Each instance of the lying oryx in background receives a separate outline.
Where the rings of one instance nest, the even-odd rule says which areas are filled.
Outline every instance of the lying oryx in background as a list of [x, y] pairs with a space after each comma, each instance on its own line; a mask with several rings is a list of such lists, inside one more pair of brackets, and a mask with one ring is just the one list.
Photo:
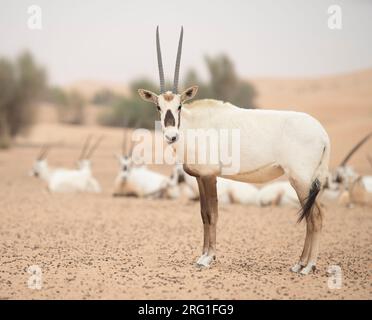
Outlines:
[[[217, 188], [219, 203], [226, 204], [237, 203], [235, 204], [255, 205], [257, 202], [257, 197], [259, 192], [258, 188], [251, 184], [226, 179], [218, 177], [217, 180]], [[196, 178], [186, 173], [181, 164], [176, 164], [171, 175], [171, 185], [175, 187], [168, 188], [167, 193], [173, 192], [174, 198], [177, 193], [181, 197], [185, 197], [191, 200], [199, 200], [199, 195], [198, 184]], [[178, 186], [177, 190], [175, 186]]]
[[275, 181], [268, 184], [259, 189], [257, 196], [257, 204], [260, 206], [284, 206], [299, 207], [299, 203], [297, 194], [290, 182], [286, 181]]
[[[286, 173], [297, 194], [302, 207], [299, 221], [305, 219], [307, 226], [304, 247], [299, 260], [293, 267], [292, 271], [307, 274], [315, 268], [318, 252], [323, 213], [317, 202], [317, 197], [328, 176], [328, 168], [330, 152], [330, 142], [327, 133], [319, 122], [305, 113], [284, 111], [242, 109], [231, 104], [215, 100], [199, 100], [188, 105], [184, 103], [195, 96], [198, 90], [197, 86], [190, 87], [181, 94], [178, 93], [178, 83], [183, 31], [181, 31], [176, 64], [173, 91], [166, 91], [161, 57], [158, 28], [157, 31], [157, 50], [160, 81], [160, 95], [140, 88], [139, 93], [143, 100], [154, 103], [159, 112], [165, 141], [173, 147], [180, 161], [184, 163], [185, 171], [196, 178], [199, 188], [202, 221], [204, 226], [204, 240], [202, 254], [196, 264], [208, 267], [216, 257], [216, 228], [218, 215], [217, 196], [217, 176], [222, 176], [222, 165], [211, 163], [190, 163], [188, 155], [196, 155], [195, 144], [189, 144], [186, 138], [188, 129], [198, 129], [202, 131], [225, 129], [240, 129], [240, 165], [237, 173], [224, 178], [245, 182], [261, 183], [270, 181]], [[218, 149], [218, 145], [211, 145], [212, 148]], [[230, 144], [228, 149], [223, 154], [229, 154]], [[180, 153], [181, 147], [184, 152]]]
[[32, 168], [31, 175], [42, 178], [47, 184], [48, 190], [52, 192], [68, 193], [79, 192], [91, 192], [98, 193], [102, 191], [97, 181], [92, 174], [90, 162], [90, 158], [102, 139], [102, 137], [98, 139], [88, 152], [87, 150], [89, 146], [90, 138], [89, 136], [84, 145], [82, 153], [78, 163], [79, 163], [79, 169], [65, 169], [63, 168], [51, 169], [48, 165], [46, 158], [49, 149], [46, 145], [42, 148], [40, 153]]
[[338, 199], [340, 203], [351, 207], [353, 204], [366, 205], [372, 205], [372, 176], [362, 176], [355, 171], [352, 167], [348, 165], [348, 162], [351, 158], [372, 136], [372, 131], [354, 145], [341, 162], [339, 166], [335, 170], [328, 182], [325, 192], [331, 192], [338, 193]]
[[148, 169], [145, 165], [136, 165], [133, 160], [132, 153], [134, 145], [132, 140], [128, 149], [128, 138], [126, 130], [124, 130], [122, 149], [122, 154], [117, 156], [120, 166], [120, 170], [115, 180], [115, 184], [113, 196], [129, 196], [142, 197], [157, 198], [162, 197], [163, 192], [164, 192], [169, 184], [169, 178], [166, 176]]

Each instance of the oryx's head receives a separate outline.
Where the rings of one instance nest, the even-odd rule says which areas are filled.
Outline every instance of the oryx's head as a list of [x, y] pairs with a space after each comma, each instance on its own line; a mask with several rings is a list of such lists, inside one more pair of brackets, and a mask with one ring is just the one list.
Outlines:
[[[124, 129], [122, 147], [122, 154], [120, 155], [116, 155], [117, 158], [119, 162], [120, 168], [120, 175], [121, 179], [125, 181], [128, 177], [133, 166], [132, 155], [132, 153], [134, 145], [127, 133], [127, 129], [125, 127]], [[128, 139], [130, 140], [128, 144]]]
[[185, 182], [185, 172], [184, 172], [182, 164], [176, 164], [173, 169], [171, 174], [170, 179], [172, 185], [179, 185]]
[[43, 145], [36, 160], [35, 161], [29, 174], [31, 176], [38, 177], [43, 174], [42, 173], [48, 169], [48, 166], [46, 158], [50, 149], [50, 146], [46, 145]]
[[182, 48], [183, 32], [183, 27], [181, 30], [179, 41], [175, 70], [173, 87], [173, 91], [165, 91], [165, 84], [159, 37], [159, 31], [157, 27], [156, 34], [157, 55], [160, 81], [160, 94], [158, 95], [150, 91], [143, 89], [138, 90], [139, 94], [143, 100], [154, 103], [156, 106], [160, 114], [162, 128], [166, 142], [170, 144], [176, 142], [179, 137], [179, 128], [181, 124], [181, 117], [182, 105], [185, 101], [194, 97], [197, 92], [198, 88], [196, 85], [189, 88], [181, 94], [178, 93], [179, 72]]

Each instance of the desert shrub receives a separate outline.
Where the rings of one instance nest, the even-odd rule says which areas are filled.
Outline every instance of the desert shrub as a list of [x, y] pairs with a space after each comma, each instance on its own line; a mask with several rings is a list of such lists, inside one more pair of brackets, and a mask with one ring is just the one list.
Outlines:
[[[56, 107], [58, 107], [58, 118], [61, 123], [76, 125], [81, 125], [85, 123], [85, 111], [86, 101], [84, 97], [76, 90], [72, 90], [72, 91], [66, 94], [65, 104], [60, 104]], [[61, 102], [65, 101], [62, 97]]]
[[36, 116], [36, 111], [35, 106], [37, 101], [42, 98], [46, 85], [46, 75], [44, 69], [37, 65], [30, 53], [24, 52], [13, 62], [6, 59], [0, 59], [0, 148], [8, 147], [11, 143], [12, 138], [19, 134], [25, 134], [33, 123]]
[[55, 86], [53, 87], [49, 87], [45, 98], [46, 101], [49, 102], [54, 105], [59, 106], [64, 106], [68, 105], [68, 95], [62, 88]]
[[45, 99], [57, 108], [57, 113], [58, 121], [61, 123], [77, 125], [85, 124], [85, 115], [86, 99], [77, 90], [67, 91], [59, 87], [54, 86], [49, 88]]
[[205, 57], [206, 64], [209, 72], [209, 81], [205, 84], [198, 82], [197, 84], [201, 85], [201, 90], [198, 94], [198, 98], [212, 98], [229, 102], [243, 108], [255, 108], [254, 103], [254, 99], [256, 95], [256, 92], [253, 86], [247, 81], [239, 78], [239, 77], [236, 73], [235, 68], [231, 60], [225, 55], [219, 55], [213, 58], [211, 57]]
[[121, 96], [115, 93], [108, 89], [102, 89], [95, 94], [91, 101], [92, 104], [100, 106], [111, 106], [116, 104], [121, 98]]

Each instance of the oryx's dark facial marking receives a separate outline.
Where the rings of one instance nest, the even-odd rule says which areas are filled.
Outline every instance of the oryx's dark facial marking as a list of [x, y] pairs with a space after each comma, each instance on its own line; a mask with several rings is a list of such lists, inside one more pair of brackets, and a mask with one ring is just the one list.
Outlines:
[[185, 178], [183, 173], [181, 173], [178, 175], [178, 179], [177, 183], [180, 184], [184, 182], [185, 182]]
[[164, 125], [165, 127], [170, 126], [175, 126], [175, 120], [173, 115], [171, 111], [169, 110], [168, 109], [165, 115], [164, 121]]
[[161, 110], [160, 106], [158, 105], [156, 106], [158, 111], [160, 112]]

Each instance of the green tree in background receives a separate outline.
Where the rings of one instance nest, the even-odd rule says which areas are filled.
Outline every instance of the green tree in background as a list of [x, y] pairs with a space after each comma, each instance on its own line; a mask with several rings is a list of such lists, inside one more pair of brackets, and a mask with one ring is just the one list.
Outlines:
[[15, 94], [16, 83], [13, 65], [10, 61], [1, 58], [0, 63], [0, 149], [8, 146], [11, 140], [10, 127], [8, 123], [8, 111], [14, 98]]
[[42, 98], [46, 85], [46, 75], [43, 68], [37, 65], [30, 53], [25, 52], [18, 57], [14, 63], [5, 59], [0, 59], [0, 148], [8, 147], [11, 143], [12, 138], [19, 134], [25, 133], [33, 123], [36, 116], [35, 107], [35, 103]]
[[220, 55], [213, 58], [210, 57], [206, 57], [206, 63], [209, 73], [209, 83], [206, 85], [207, 89], [206, 94], [209, 96], [203, 96], [203, 98], [214, 98], [214, 99], [226, 101], [243, 108], [254, 108], [254, 100], [256, 93], [253, 86], [247, 81], [240, 79], [236, 73], [233, 63], [226, 55]]
[[57, 110], [58, 121], [65, 124], [80, 125], [84, 124], [86, 119], [85, 109], [86, 107], [86, 100], [80, 92], [76, 90], [66, 91], [59, 87], [50, 87], [46, 96], [46, 101], [56, 106]]

